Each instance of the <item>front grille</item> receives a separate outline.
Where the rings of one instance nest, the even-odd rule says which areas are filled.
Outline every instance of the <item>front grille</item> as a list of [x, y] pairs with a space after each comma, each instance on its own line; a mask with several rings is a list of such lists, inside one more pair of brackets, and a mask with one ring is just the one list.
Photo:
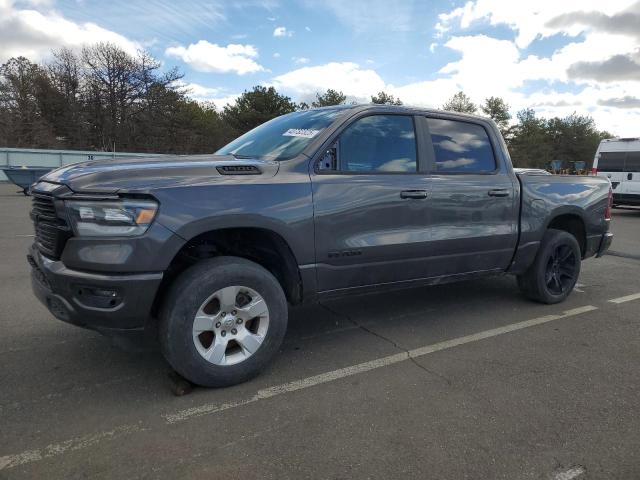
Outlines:
[[51, 258], [56, 259], [60, 258], [64, 245], [71, 234], [69, 228], [64, 220], [58, 216], [53, 197], [49, 195], [35, 194], [33, 195], [31, 216], [34, 222], [35, 236], [35, 241], [38, 248], [42, 253]]

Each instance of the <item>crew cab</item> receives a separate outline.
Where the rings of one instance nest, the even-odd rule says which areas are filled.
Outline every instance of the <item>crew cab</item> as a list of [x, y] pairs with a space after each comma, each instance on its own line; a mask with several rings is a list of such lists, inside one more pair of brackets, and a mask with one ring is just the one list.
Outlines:
[[304, 110], [278, 117], [243, 135], [212, 155], [84, 162], [50, 172], [31, 188], [36, 236], [29, 253], [35, 294], [57, 319], [117, 337], [151, 331], [156, 333], [164, 356], [176, 371], [197, 385], [223, 386], [245, 381], [258, 373], [277, 352], [287, 328], [288, 306], [329, 297], [447, 282], [498, 274], [513, 274], [525, 296], [543, 303], [563, 302], [575, 286], [583, 259], [604, 254], [613, 240], [609, 229], [612, 192], [606, 178], [516, 174], [500, 132], [490, 119], [455, 113], [393, 106], [353, 105]]

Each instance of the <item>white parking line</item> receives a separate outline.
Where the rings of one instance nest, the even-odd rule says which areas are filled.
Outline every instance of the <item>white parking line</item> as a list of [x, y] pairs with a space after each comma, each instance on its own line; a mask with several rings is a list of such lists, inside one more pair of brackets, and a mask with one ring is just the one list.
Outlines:
[[566, 311], [562, 314], [544, 316], [449, 340], [411, 350], [321, 374], [261, 390], [251, 397], [243, 400], [224, 404], [209, 403], [172, 413], [163, 415], [167, 423], [171, 424], [187, 420], [194, 417], [211, 414], [256, 402], [260, 400], [303, 389], [383, 367], [443, 350], [542, 324], [596, 310], [596, 306], [589, 305]]
[[124, 425], [111, 430], [78, 437], [61, 442], [49, 445], [41, 449], [28, 450], [19, 454], [4, 456], [0, 457], [0, 470], [6, 469], [52, 457], [61, 455], [69, 451], [82, 450], [98, 443], [106, 439], [114, 439], [134, 432], [143, 430], [141, 426], [137, 424], [135, 425]]
[[565, 471], [559, 472], [552, 476], [553, 480], [572, 480], [577, 478], [586, 472], [584, 468], [580, 466], [576, 467], [573, 467]]
[[635, 293], [637, 294], [633, 294], [621, 297], [608, 300], [608, 302], [618, 304], [640, 299], [640, 293]]
[[[565, 311], [564, 313], [544, 316], [429, 345], [336, 370], [260, 390], [251, 397], [224, 404], [209, 403], [173, 413], [162, 415], [168, 425], [188, 420], [195, 417], [219, 412], [239, 407], [265, 399], [304, 389], [387, 366], [443, 350], [558, 320], [597, 310], [596, 306], [589, 305]], [[51, 444], [41, 449], [32, 449], [17, 454], [0, 456], [0, 471], [14, 467], [61, 455], [71, 451], [83, 450], [106, 440], [110, 440], [140, 431], [150, 430], [150, 426], [144, 427], [141, 423], [129, 425], [122, 425], [111, 430], [86, 435]]]

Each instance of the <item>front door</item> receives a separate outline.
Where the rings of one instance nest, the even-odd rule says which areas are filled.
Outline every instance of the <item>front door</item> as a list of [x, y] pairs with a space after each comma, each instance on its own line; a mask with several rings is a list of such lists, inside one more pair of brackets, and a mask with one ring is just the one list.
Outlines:
[[430, 188], [429, 175], [422, 170], [418, 152], [414, 118], [410, 115], [370, 114], [354, 121], [342, 131], [330, 150], [331, 158], [312, 174], [318, 283], [320, 292], [404, 281], [426, 276], [426, 253], [430, 237], [428, 200]]

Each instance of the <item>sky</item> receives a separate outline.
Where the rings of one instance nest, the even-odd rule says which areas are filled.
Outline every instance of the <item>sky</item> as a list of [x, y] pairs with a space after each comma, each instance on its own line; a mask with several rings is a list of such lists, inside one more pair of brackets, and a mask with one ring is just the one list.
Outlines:
[[182, 82], [193, 99], [211, 101], [220, 108], [254, 85], [273, 86], [296, 101], [309, 101], [329, 87], [344, 92], [351, 101], [368, 102], [371, 96], [382, 90], [399, 97], [405, 104], [437, 108], [461, 89], [477, 104], [490, 96], [504, 97], [514, 114], [522, 108], [533, 108], [540, 116], [591, 115], [599, 128], [620, 136], [640, 136], [640, 0], [472, 0], [468, 1], [430, 0], [193, 0], [109, 0], [0, 0], [0, 63], [20, 54], [34, 61], [46, 61], [53, 47], [80, 48], [83, 44], [110, 41], [133, 53], [144, 48], [161, 61], [164, 68], [178, 67], [184, 74]]

